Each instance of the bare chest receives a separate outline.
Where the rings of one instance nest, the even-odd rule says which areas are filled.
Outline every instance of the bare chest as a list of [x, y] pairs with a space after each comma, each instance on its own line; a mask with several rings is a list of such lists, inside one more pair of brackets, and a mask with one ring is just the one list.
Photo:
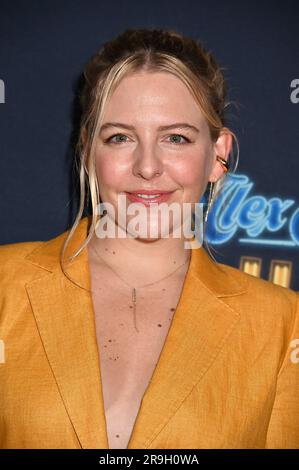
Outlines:
[[100, 284], [94, 280], [92, 281], [93, 299], [97, 340], [99, 355], [106, 422], [109, 444], [109, 448], [126, 448], [128, 444], [136, 418], [138, 414], [142, 399], [155, 369], [161, 353], [180, 297], [182, 286], [181, 279], [175, 282], [161, 284], [160, 288], [154, 290], [136, 288], [136, 303], [134, 308], [131, 289], [112, 279], [107, 278]]

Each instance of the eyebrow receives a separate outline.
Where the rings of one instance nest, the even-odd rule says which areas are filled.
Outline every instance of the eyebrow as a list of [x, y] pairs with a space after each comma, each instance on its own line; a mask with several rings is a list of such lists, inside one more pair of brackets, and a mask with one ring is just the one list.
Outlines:
[[[198, 128], [188, 123], [182, 122], [177, 122], [179, 123], [174, 123], [170, 125], [167, 125], [159, 126], [157, 130], [160, 131], [168, 130], [173, 129], [188, 129], [192, 130], [196, 132], [200, 132]], [[116, 122], [106, 122], [101, 126], [100, 131], [101, 132], [106, 129], [110, 127], [116, 127], [123, 128], [129, 130], [135, 131], [136, 129], [134, 126], [122, 123]]]

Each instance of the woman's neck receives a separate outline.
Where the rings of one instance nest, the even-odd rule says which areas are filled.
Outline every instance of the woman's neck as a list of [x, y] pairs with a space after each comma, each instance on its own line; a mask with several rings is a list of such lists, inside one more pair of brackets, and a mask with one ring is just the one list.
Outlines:
[[102, 260], [118, 273], [121, 276], [126, 278], [128, 283], [136, 283], [140, 284], [154, 282], [173, 272], [179, 276], [187, 271], [191, 254], [191, 250], [184, 247], [184, 238], [162, 238], [154, 240], [141, 240], [137, 238], [97, 238], [96, 233], [90, 242], [89, 250], [89, 254], [95, 266], [102, 264]]

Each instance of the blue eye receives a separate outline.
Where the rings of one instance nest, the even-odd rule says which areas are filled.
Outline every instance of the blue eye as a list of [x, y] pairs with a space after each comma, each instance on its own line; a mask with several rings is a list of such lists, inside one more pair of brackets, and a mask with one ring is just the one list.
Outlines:
[[[127, 136], [123, 134], [115, 134], [105, 140], [105, 143], [120, 144], [123, 142], [126, 142], [126, 140], [112, 141], [113, 138], [118, 137], [124, 137], [126, 138]], [[175, 141], [177, 142], [170, 142], [172, 143], [180, 145], [183, 145], [187, 143], [190, 143], [190, 140], [186, 137], [182, 135], [178, 134], [172, 134], [170, 137], [182, 138], [185, 139], [185, 142], [181, 142]]]
[[184, 136], [179, 134], [173, 134], [169, 137], [177, 137], [185, 139], [186, 142], [174, 142], [172, 143], [177, 143], [178, 145], [182, 145], [188, 143], [190, 143], [190, 140]]
[[105, 143], [108, 143], [119, 144], [123, 142], [125, 141], [123, 140], [114, 142], [111, 140], [115, 137], [121, 136], [124, 137], [128, 137], [123, 134], [115, 134], [113, 135], [107, 139], [106, 138]]

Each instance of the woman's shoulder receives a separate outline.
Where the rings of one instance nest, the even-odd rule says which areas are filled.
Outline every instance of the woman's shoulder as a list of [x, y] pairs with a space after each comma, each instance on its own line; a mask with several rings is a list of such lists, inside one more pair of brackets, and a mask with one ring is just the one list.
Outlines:
[[32, 274], [32, 267], [26, 260], [26, 256], [33, 252], [47, 242], [41, 241], [29, 241], [27, 242], [18, 242], [4, 245], [0, 245], [0, 281], [1, 285], [0, 292], [1, 290], [3, 295], [5, 292], [13, 290], [16, 286], [30, 279]]
[[30, 278], [32, 274], [32, 269], [34, 265], [39, 265], [40, 261], [47, 259], [51, 260], [53, 265], [59, 264], [59, 256], [62, 243], [68, 231], [65, 231], [48, 240], [26, 241], [0, 245], [0, 281], [2, 284], [5, 280], [12, 281], [10, 280], [26, 279], [26, 273]]
[[273, 300], [275, 299], [279, 299], [292, 302], [296, 301], [299, 296], [299, 293], [292, 289], [288, 287], [284, 287], [280, 285], [276, 284], [269, 280], [264, 279], [247, 273], [243, 271], [239, 268], [234, 267], [230, 265], [222, 263], [217, 263], [220, 268], [225, 274], [231, 278], [233, 278], [235, 282], [246, 287], [244, 290], [248, 297], [249, 295], [252, 299], [263, 298], [269, 298]]
[[24, 258], [24, 257], [35, 248], [47, 242], [43, 241], [26, 241], [24, 242], [19, 242], [0, 245], [0, 256], [1, 264], [6, 262], [13, 261]]
[[242, 311], [242, 315], [248, 316], [250, 320], [254, 318], [263, 321], [273, 323], [282, 321], [290, 326], [299, 321], [299, 292], [276, 284], [270, 281], [252, 275], [245, 272], [238, 268], [218, 262], [218, 266], [229, 279], [233, 279], [237, 285], [243, 286], [238, 295], [223, 300], [233, 306]]
[[231, 265], [216, 259], [205, 249], [200, 249], [195, 251], [193, 269], [197, 278], [211, 291], [225, 302], [229, 302], [254, 308], [271, 306], [272, 302], [275, 301], [287, 308], [294, 305], [298, 301], [299, 293], [290, 288], [281, 286], [270, 281], [247, 273], [240, 269]]
[[[10, 268], [20, 268], [21, 266], [25, 269], [31, 265], [36, 264], [49, 262], [49, 266], [59, 265], [60, 252], [63, 244], [70, 231], [70, 228], [59, 233], [55, 236], [46, 240], [26, 241], [0, 245], [0, 270], [2, 270], [2, 274]], [[83, 240], [87, 233], [88, 217], [83, 217], [79, 223], [71, 244], [74, 243], [74, 246], [79, 245]]]
[[[56, 258], [58, 262], [58, 258], [62, 244], [71, 229], [69, 229], [62, 231], [55, 236], [45, 240], [25, 241], [0, 245], [0, 267], [6, 266], [6, 267], [22, 263], [26, 263], [34, 257], [38, 260], [38, 255]], [[82, 227], [84, 231], [84, 223], [87, 224], [87, 218], [83, 218], [79, 224], [82, 234]]]

